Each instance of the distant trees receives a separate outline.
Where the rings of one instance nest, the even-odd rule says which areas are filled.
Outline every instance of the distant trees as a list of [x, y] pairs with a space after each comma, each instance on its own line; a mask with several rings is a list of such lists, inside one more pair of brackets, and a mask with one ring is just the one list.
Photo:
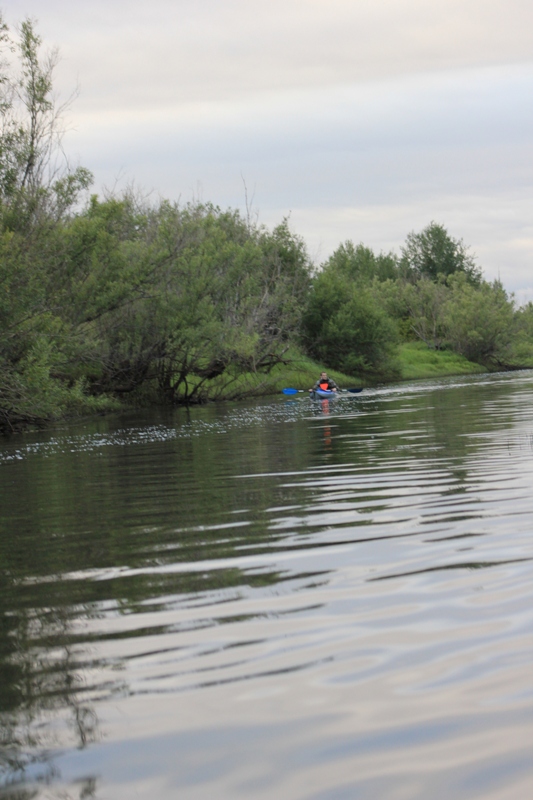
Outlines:
[[527, 311], [516, 312], [513, 299], [508, 296], [500, 282], [487, 283], [463, 241], [452, 238], [442, 225], [432, 222], [419, 233], [410, 232], [398, 258], [393, 254], [376, 254], [366, 246], [345, 242], [335, 251], [315, 277], [303, 319], [302, 334], [305, 346], [310, 354], [333, 367], [349, 372], [354, 371], [371, 376], [392, 377], [396, 369], [395, 348], [397, 341], [419, 339], [431, 348], [452, 350], [490, 368], [504, 368], [533, 362], [533, 314]]
[[449, 293], [445, 309], [445, 318], [446, 340], [451, 348], [472, 361], [495, 367], [503, 367], [512, 365], [515, 358], [514, 346], [516, 331], [514, 302], [510, 300], [499, 280], [492, 283], [481, 281], [478, 286], [470, 284], [464, 275], [457, 274], [450, 280]]
[[324, 268], [337, 271], [347, 279], [351, 281], [363, 281], [370, 282], [375, 278], [381, 281], [397, 279], [399, 275], [398, 258], [393, 254], [375, 254], [372, 249], [361, 244], [357, 245], [350, 241], [346, 241], [337, 248], [325, 264]]
[[514, 348], [516, 327], [514, 304], [498, 281], [491, 284], [483, 280], [481, 271], [463, 241], [452, 238], [443, 226], [433, 222], [419, 233], [410, 233], [401, 252], [399, 267], [401, 279], [397, 286], [397, 307], [404, 320], [403, 329], [436, 349], [449, 348], [463, 355], [470, 360], [481, 363], [489, 367], [512, 365], [516, 356]]
[[317, 279], [303, 319], [302, 328], [309, 354], [321, 362], [348, 374], [365, 373], [381, 375], [394, 374], [394, 354], [398, 336], [394, 321], [380, 308], [369, 287], [347, 286], [337, 275], [323, 274]]
[[449, 293], [449, 289], [444, 281], [434, 281], [427, 277], [422, 277], [415, 281], [403, 281], [398, 284], [396, 293], [397, 303], [396, 308], [391, 310], [395, 316], [403, 311], [403, 319], [407, 323], [403, 326], [408, 338], [416, 337], [425, 343], [430, 348], [441, 349], [446, 341], [445, 309]]

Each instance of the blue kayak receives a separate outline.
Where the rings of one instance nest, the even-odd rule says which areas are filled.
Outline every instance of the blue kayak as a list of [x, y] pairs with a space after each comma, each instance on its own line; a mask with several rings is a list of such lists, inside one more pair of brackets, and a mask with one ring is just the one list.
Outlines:
[[325, 390], [318, 388], [311, 391], [311, 399], [338, 399], [339, 393], [331, 390]]

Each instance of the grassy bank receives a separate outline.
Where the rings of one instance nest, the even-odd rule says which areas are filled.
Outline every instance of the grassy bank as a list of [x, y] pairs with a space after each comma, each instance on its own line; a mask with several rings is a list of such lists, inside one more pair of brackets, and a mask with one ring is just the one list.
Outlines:
[[[311, 359], [294, 347], [287, 355], [287, 363], [276, 365], [269, 374], [229, 372], [211, 381], [200, 391], [197, 399], [201, 401], [233, 401], [252, 396], [258, 397], [279, 394], [283, 388], [289, 387], [306, 391], [315, 383], [321, 371], [325, 369], [341, 388], [370, 386], [376, 382], [360, 376], [352, 376], [341, 373]], [[476, 364], [453, 352], [432, 350], [422, 343], [404, 343], [399, 347], [396, 365], [397, 373], [396, 380], [412, 380], [453, 375], [480, 373], [487, 371], [481, 365]], [[147, 408], [160, 405], [161, 399], [154, 384], [148, 383], [121, 401], [111, 396], [102, 396], [98, 398], [80, 396], [78, 405], [70, 404], [62, 408], [63, 414], [47, 413], [45, 409], [36, 418], [27, 417], [19, 422], [15, 419], [5, 433], [34, 427], [40, 427], [59, 418], [68, 418], [116, 411], [122, 408]], [[189, 382], [189, 389], [201, 380], [193, 377]], [[385, 378], [380, 383], [388, 382]]]
[[332, 370], [301, 354], [296, 354], [289, 365], [277, 365], [268, 378], [273, 391], [280, 391], [286, 387], [307, 390], [313, 386], [322, 371], [326, 368], [328, 375], [344, 388], [367, 385], [367, 381], [363, 381], [358, 377], [349, 376], [336, 370]]
[[[292, 348], [287, 360], [288, 364], [278, 364], [267, 376], [249, 373], [237, 374], [229, 380], [227, 374], [223, 379], [212, 381], [209, 391], [210, 399], [223, 401], [237, 399], [246, 394], [258, 396], [276, 394], [286, 387], [307, 390], [314, 384], [322, 370], [326, 369], [329, 375], [343, 388], [366, 386], [376, 382], [359, 375], [351, 376], [329, 368], [325, 365], [317, 362], [299, 352], [296, 348]], [[403, 344], [399, 347], [396, 366], [396, 380], [411, 380], [452, 375], [483, 373], [487, 369], [451, 351], [438, 351], [429, 349], [424, 343], [414, 342]], [[384, 377], [379, 382], [389, 382]]]
[[447, 350], [439, 351], [430, 349], [422, 342], [410, 342], [401, 345], [399, 349], [399, 363], [402, 380], [418, 379], [451, 375], [482, 373], [487, 371], [485, 367], [470, 361], [457, 353]]
[[[488, 371], [483, 367], [451, 351], [438, 351], [430, 349], [422, 342], [411, 342], [400, 345], [397, 358], [398, 380], [412, 380], [453, 375], [482, 373]], [[280, 392], [285, 386], [300, 389], [308, 389], [316, 380], [321, 370], [328, 367], [295, 352], [289, 365], [277, 365], [260, 388], [258, 384], [258, 392], [266, 394]], [[373, 382], [359, 376], [350, 376], [334, 370], [328, 370], [328, 374], [342, 387], [367, 386]], [[251, 377], [241, 376], [246, 381]]]
[[275, 394], [281, 392], [283, 388], [291, 388], [307, 390], [313, 386], [323, 369], [327, 369], [328, 375], [336, 381], [341, 387], [364, 386], [369, 383], [360, 378], [346, 375], [336, 370], [331, 370], [304, 355], [295, 348], [291, 348], [291, 352], [287, 357], [287, 364], [277, 364], [269, 374], [237, 373], [233, 376], [227, 374], [210, 382], [209, 389], [209, 399], [221, 401], [239, 399], [244, 396], [262, 396]]
[[[438, 351], [430, 349], [422, 342], [410, 342], [400, 345], [397, 358], [398, 380], [411, 380], [452, 375], [482, 373], [488, 371], [483, 367], [451, 351]], [[290, 387], [306, 389], [313, 385], [322, 369], [328, 368], [302, 355], [295, 355], [292, 363], [288, 366], [280, 365], [274, 369], [268, 380], [268, 384], [272, 387], [272, 391], [280, 391], [284, 387]], [[372, 382], [360, 376], [349, 376], [334, 370], [328, 370], [328, 374], [338, 382], [341, 387], [347, 388], [353, 386], [367, 386]]]
[[[351, 376], [329, 368], [325, 365], [317, 362], [299, 352], [296, 348], [292, 348], [287, 359], [289, 363], [276, 365], [268, 376], [248, 373], [237, 375], [229, 382], [227, 376], [217, 384], [215, 380], [210, 387], [210, 398], [217, 400], [230, 400], [237, 399], [247, 393], [258, 396], [276, 394], [286, 387], [307, 390], [314, 384], [323, 368], [343, 388], [366, 386], [376, 382], [359, 375]], [[451, 351], [438, 351], [429, 349], [424, 343], [413, 342], [403, 344], [399, 347], [396, 366], [397, 370], [396, 380], [411, 380], [452, 375], [483, 373], [487, 369]], [[380, 379], [379, 383], [388, 382], [387, 379]]]

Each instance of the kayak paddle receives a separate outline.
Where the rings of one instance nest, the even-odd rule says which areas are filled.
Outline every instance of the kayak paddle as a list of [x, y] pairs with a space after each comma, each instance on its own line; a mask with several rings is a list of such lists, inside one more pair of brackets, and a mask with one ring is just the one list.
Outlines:
[[[301, 393], [306, 390], [301, 390], [294, 388], [283, 388], [282, 393], [289, 395], [293, 395], [297, 393]], [[359, 388], [354, 388], [344, 389], [338, 390], [341, 392], [348, 392], [353, 394], [357, 394], [363, 391], [363, 387]]]

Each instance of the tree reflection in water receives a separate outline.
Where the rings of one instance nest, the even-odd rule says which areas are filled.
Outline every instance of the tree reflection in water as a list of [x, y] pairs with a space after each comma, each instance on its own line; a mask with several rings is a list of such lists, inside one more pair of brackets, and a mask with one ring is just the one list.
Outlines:
[[[71, 623], [65, 609], [19, 609], [17, 613], [3, 612], [0, 674], [3, 679], [0, 685], [0, 796], [16, 800], [29, 800], [39, 794], [39, 786], [62, 780], [54, 760], [59, 748], [70, 747], [84, 748], [100, 739], [98, 718], [93, 706], [81, 700], [81, 692], [85, 687], [79, 648], [66, 643], [72, 636]], [[96, 777], [86, 777], [73, 788], [60, 790], [62, 799], [95, 797]], [[62, 720], [63, 725], [50, 724], [51, 717]]]

